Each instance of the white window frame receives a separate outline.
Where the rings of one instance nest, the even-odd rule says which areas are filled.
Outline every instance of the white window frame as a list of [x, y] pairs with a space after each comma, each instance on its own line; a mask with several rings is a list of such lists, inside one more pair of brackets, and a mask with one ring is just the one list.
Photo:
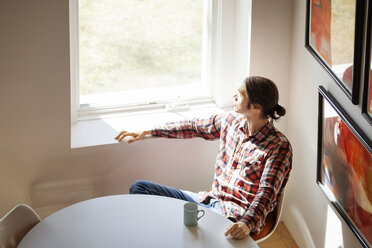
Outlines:
[[[204, 27], [203, 30], [209, 30], [203, 33], [203, 46], [203, 64], [202, 81], [210, 85], [210, 97], [188, 100], [187, 104], [195, 104], [209, 102], [213, 102], [220, 108], [232, 106], [232, 95], [244, 78], [249, 74], [249, 70], [251, 13], [251, 0], [204, 0], [205, 8], [203, 10], [208, 12], [203, 14], [206, 18], [203, 23]], [[70, 32], [70, 68], [71, 102], [71, 123], [74, 124], [78, 122], [82, 116], [95, 116], [105, 113], [109, 113], [146, 110], [151, 108], [164, 109], [169, 102], [145, 103], [141, 104], [104, 107], [99, 108], [81, 109], [79, 105], [79, 43], [78, 0], [69, 0]]]

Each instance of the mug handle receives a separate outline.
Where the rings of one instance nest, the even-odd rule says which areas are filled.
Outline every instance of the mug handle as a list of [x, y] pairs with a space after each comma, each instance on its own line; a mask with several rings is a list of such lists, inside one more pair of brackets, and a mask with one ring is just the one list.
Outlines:
[[201, 211], [202, 213], [202, 215], [197, 217], [197, 221], [198, 220], [204, 216], [205, 215], [205, 211], [203, 210], [198, 210], [198, 216]]

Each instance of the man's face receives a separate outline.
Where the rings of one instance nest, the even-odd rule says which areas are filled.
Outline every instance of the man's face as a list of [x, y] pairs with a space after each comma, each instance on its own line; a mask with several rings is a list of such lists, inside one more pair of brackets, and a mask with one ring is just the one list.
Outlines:
[[244, 83], [240, 85], [236, 93], [233, 97], [234, 101], [234, 108], [235, 112], [245, 115], [249, 112], [248, 103], [249, 103], [249, 99], [247, 91], [245, 86]]

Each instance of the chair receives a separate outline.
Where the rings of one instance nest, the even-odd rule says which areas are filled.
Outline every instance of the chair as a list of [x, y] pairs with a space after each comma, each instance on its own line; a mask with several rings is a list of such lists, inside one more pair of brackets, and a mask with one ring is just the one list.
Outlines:
[[252, 239], [257, 243], [259, 243], [263, 241], [273, 234], [278, 225], [281, 215], [284, 199], [284, 191], [283, 189], [282, 193], [274, 210], [269, 213], [268, 214], [266, 218], [266, 223], [264, 227], [262, 229], [260, 233], [251, 235]]
[[19, 204], [7, 213], [4, 217], [0, 219], [0, 248], [13, 248], [17, 247], [20, 242], [25, 235], [29, 232], [31, 228], [41, 221], [40, 217], [38, 215], [32, 208], [24, 204]]

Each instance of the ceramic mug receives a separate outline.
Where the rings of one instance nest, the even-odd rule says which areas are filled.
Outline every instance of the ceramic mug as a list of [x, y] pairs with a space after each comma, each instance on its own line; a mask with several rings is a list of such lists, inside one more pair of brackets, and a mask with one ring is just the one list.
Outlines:
[[[184, 204], [184, 224], [187, 226], [194, 226], [197, 224], [198, 220], [204, 216], [205, 212], [204, 210], [198, 210], [198, 205], [194, 203], [190, 202]], [[199, 213], [203, 213], [200, 215], [199, 217]]]

